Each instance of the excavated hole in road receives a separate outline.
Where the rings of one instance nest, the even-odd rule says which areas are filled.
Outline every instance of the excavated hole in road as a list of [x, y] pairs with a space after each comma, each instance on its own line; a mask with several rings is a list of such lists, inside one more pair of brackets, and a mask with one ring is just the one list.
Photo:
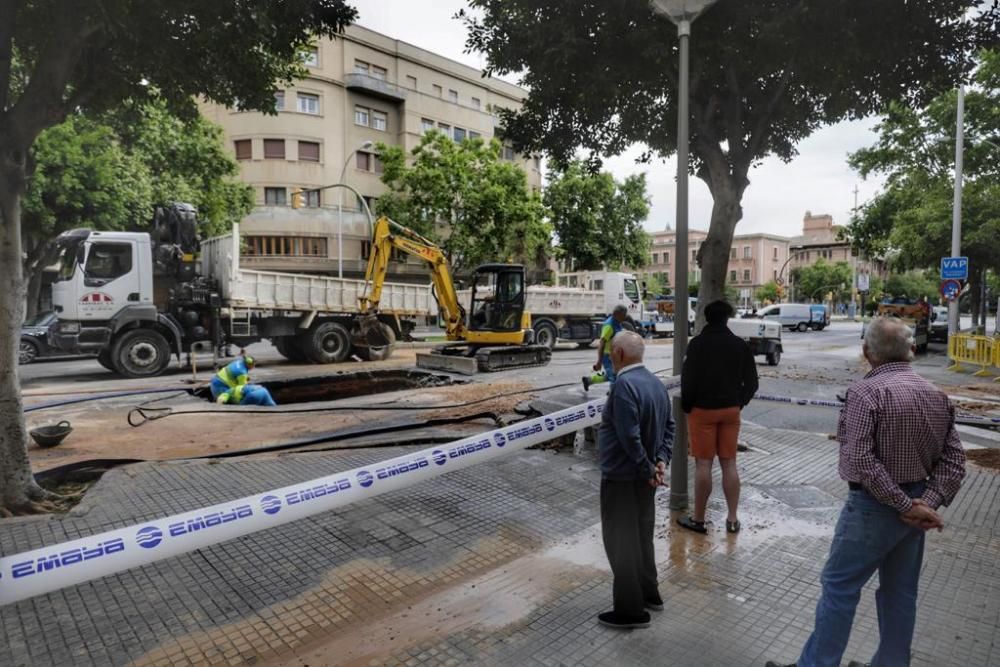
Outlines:
[[[256, 383], [267, 388], [278, 406], [303, 403], [332, 401], [347, 398], [408, 390], [445, 386], [464, 382], [448, 375], [416, 370], [392, 369], [342, 373]], [[196, 396], [211, 401], [211, 392], [206, 388], [195, 391]]]

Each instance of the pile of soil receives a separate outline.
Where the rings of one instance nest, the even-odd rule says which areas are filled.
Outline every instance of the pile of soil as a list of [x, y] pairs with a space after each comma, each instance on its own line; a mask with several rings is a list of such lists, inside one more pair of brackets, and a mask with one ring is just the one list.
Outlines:
[[1000, 474], [1000, 449], [985, 448], [983, 449], [966, 450], [966, 458], [977, 465]]

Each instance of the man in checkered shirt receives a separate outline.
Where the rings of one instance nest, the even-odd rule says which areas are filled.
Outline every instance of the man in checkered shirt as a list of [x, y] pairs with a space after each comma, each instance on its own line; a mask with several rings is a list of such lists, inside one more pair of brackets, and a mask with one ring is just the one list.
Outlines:
[[[873, 369], [848, 391], [838, 428], [840, 448], [839, 475], [849, 483], [850, 493], [840, 516], [822, 578], [822, 594], [817, 605], [815, 627], [797, 662], [797, 667], [840, 666], [862, 588], [876, 571], [880, 574], [876, 598], [880, 639], [871, 667], [909, 666], [919, 578], [926, 530], [944, 527], [936, 508], [951, 503], [965, 475], [965, 455], [954, 425], [954, 411], [946, 395], [910, 369], [913, 341], [908, 327], [897, 319], [878, 318], [868, 327], [862, 351]], [[863, 665], [853, 660], [848, 667]]]

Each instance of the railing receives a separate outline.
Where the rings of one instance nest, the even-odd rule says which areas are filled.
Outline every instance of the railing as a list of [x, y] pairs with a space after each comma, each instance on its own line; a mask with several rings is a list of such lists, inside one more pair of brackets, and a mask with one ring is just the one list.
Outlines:
[[[980, 367], [973, 375], [977, 377], [990, 377], [995, 373], [1000, 373], [1000, 339], [986, 336], [960, 333], [949, 336], [948, 343], [948, 358], [954, 362], [947, 370], [960, 371], [964, 370], [962, 363]], [[995, 380], [1000, 382], [1000, 377]]]

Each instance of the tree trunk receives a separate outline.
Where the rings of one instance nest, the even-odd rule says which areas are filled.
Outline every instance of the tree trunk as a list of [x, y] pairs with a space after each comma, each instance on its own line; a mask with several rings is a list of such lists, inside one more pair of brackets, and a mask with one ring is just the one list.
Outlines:
[[721, 186], [710, 187], [714, 198], [709, 231], [697, 254], [697, 262], [701, 269], [701, 277], [698, 295], [698, 304], [695, 328], [699, 332], [704, 324], [704, 306], [714, 301], [724, 300], [731, 246], [736, 224], [742, 217], [741, 196], [743, 190], [728, 183]]
[[44, 266], [37, 266], [26, 274], [25, 279], [27, 286], [25, 309], [25, 320], [33, 319], [37, 314], [39, 310], [39, 306]]
[[23, 319], [25, 288], [22, 271], [22, 256], [20, 226], [20, 198], [25, 186], [27, 152], [0, 140], [0, 285], [5, 286], [0, 291], [0, 513], [21, 513], [35, 510], [35, 502], [53, 497], [35, 483], [27, 453], [27, 437], [18, 374], [18, 346], [20, 325]]
[[979, 326], [980, 314], [980, 271], [972, 271], [969, 275], [969, 299], [971, 315], [971, 324], [974, 329]]

